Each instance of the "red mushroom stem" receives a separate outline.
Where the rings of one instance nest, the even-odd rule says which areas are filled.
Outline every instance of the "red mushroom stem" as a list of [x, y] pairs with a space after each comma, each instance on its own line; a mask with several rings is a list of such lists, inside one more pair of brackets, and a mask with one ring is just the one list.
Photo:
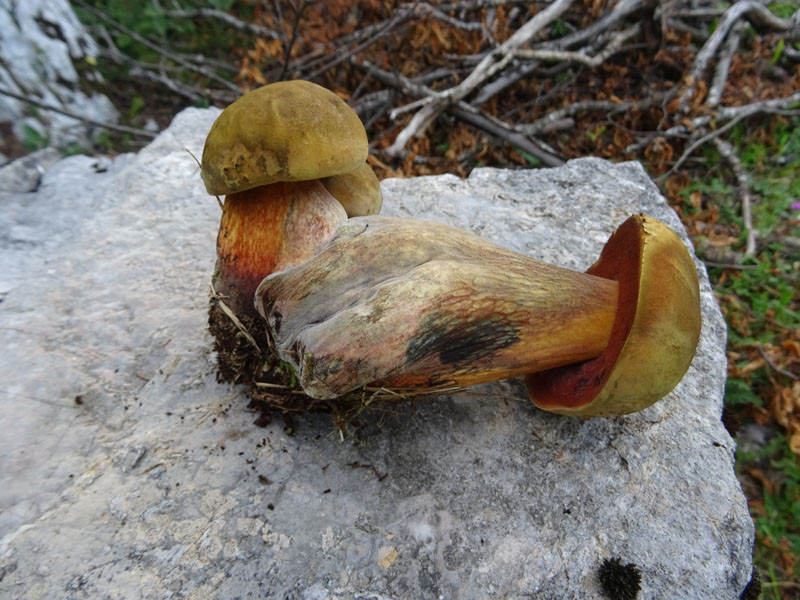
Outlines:
[[346, 219], [346, 213], [340, 204], [325, 188], [319, 180], [297, 182], [279, 182], [228, 195], [225, 200], [217, 243], [219, 267], [214, 279], [214, 288], [236, 315], [257, 318], [254, 306], [255, 289], [267, 275], [304, 262], [316, 254], [330, 239]]

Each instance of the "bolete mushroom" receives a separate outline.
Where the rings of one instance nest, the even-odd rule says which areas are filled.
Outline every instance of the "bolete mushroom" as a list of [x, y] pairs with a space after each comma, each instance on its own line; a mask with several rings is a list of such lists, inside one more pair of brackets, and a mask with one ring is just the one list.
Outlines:
[[326, 189], [321, 180], [353, 171], [365, 164], [368, 151], [366, 133], [356, 113], [339, 97], [322, 87], [307, 81], [287, 81], [268, 85], [245, 94], [225, 109], [211, 127], [203, 151], [201, 175], [208, 192], [214, 195], [226, 195], [217, 243], [218, 269], [214, 279], [214, 288], [237, 315], [254, 317], [253, 296], [257, 285], [269, 273], [304, 261], [318, 251], [330, 238], [346, 217], [344, 209]]
[[[700, 322], [698, 282], [691, 258], [677, 235], [652, 217], [633, 216], [613, 235], [589, 273], [581, 273], [540, 262], [495, 245], [475, 235], [442, 224], [378, 217], [350, 218], [321, 252], [302, 264], [267, 277], [256, 290], [256, 308], [264, 318], [281, 358], [294, 366], [303, 390], [312, 398], [331, 399], [368, 384], [400, 388], [463, 386], [534, 373], [527, 381], [539, 406], [588, 416], [626, 413], [643, 408], [669, 392], [688, 368], [699, 336]], [[551, 376], [565, 382], [555, 391], [538, 396]], [[625, 390], [624, 400], [614, 402], [616, 390]], [[653, 382], [653, 388], [637, 383], [637, 379]]]
[[607, 242], [598, 261], [586, 273], [619, 281], [619, 305], [609, 344], [599, 356], [591, 360], [527, 375], [526, 382], [532, 401], [540, 408], [559, 413], [586, 417], [626, 414], [649, 406], [667, 394], [680, 382], [692, 361], [700, 335], [701, 319], [698, 279], [694, 264], [680, 238], [659, 220], [636, 214], [623, 223]]
[[382, 193], [379, 181], [372, 169], [366, 162], [351, 172], [324, 178], [322, 182], [328, 192], [336, 198], [344, 208], [348, 217], [366, 216], [378, 214], [382, 206]]

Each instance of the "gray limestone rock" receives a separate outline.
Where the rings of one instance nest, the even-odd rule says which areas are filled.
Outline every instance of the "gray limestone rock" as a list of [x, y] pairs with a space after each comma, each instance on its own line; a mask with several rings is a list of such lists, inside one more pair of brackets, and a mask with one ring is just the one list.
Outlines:
[[[0, 512], [0, 596], [10, 598], [117, 598], [466, 599], [503, 598], [572, 599], [603, 598], [597, 570], [607, 557], [638, 565], [643, 598], [736, 599], [750, 577], [753, 528], [733, 467], [734, 443], [719, 421], [725, 372], [725, 327], [700, 264], [704, 327], [696, 359], [684, 380], [666, 399], [641, 413], [614, 419], [578, 420], [537, 411], [518, 380], [481, 386], [459, 395], [418, 400], [414, 406], [387, 406], [360, 416], [352, 438], [342, 441], [326, 414], [296, 417], [291, 430], [277, 417], [265, 429], [255, 426], [242, 389], [215, 383], [215, 362], [205, 324], [219, 207], [204, 191], [190, 151], [199, 157], [205, 135], [218, 111], [189, 109], [143, 151], [102, 164], [83, 155], [64, 159], [46, 170], [35, 193], [0, 192]], [[611, 231], [632, 212], [646, 212], [682, 232], [680, 223], [638, 164], [585, 159], [557, 169], [530, 171], [476, 170], [466, 182], [450, 176], [384, 181], [385, 214], [438, 220], [473, 231], [510, 248], [562, 266], [583, 270], [591, 264]]]
[[46, 170], [61, 158], [61, 154], [54, 148], [50, 147], [35, 152], [10, 162], [0, 167], [0, 192], [14, 193], [34, 192], [38, 187], [42, 177]]
[[[88, 92], [84, 89], [100, 79], [100, 75], [90, 66], [98, 53], [97, 45], [80, 24], [68, 0], [0, 0], [0, 87], [52, 106], [102, 122], [116, 123], [118, 115], [110, 100], [103, 94]], [[0, 94], [0, 122], [9, 121], [16, 137], [23, 141], [31, 131], [62, 149], [74, 144], [88, 147], [97, 127], [56, 112], [42, 109], [32, 113], [26, 103], [14, 98]], [[85, 79], [82, 85], [74, 63], [87, 61], [83, 69]]]

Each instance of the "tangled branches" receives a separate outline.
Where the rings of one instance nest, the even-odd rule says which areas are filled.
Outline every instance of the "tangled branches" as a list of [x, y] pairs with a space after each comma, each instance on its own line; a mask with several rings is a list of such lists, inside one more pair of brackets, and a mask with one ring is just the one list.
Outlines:
[[[75, 3], [101, 20], [94, 30], [109, 59], [127, 67], [131, 76], [162, 86], [191, 103], [208, 101], [225, 105], [245, 89], [280, 79], [309, 78], [338, 91], [359, 111], [373, 141], [373, 164], [388, 174], [453, 171], [465, 174], [476, 164], [561, 164], [565, 159], [586, 154], [643, 160], [654, 174], [666, 179], [709, 144], [717, 148], [737, 183], [745, 217], [750, 196], [736, 155], [726, 146], [725, 135], [737, 123], [759, 114], [789, 114], [800, 100], [800, 53], [793, 46], [800, 37], [800, 11], [781, 17], [756, 0], [741, 0], [725, 8], [708, 0], [618, 0], [556, 0], [536, 3], [508, 0], [419, 1], [395, 4], [353, 1], [318, 2], [281, 0], [259, 4], [253, 13], [182, 8], [176, 3], [165, 15], [175, 23], [190, 22], [201, 32], [204, 24], [242, 35], [231, 52], [235, 65], [176, 51], [166, 38], [155, 42], [144, 38], [82, 0]], [[136, 61], [116, 46], [113, 33], [128, 35], [161, 57], [157, 62]], [[744, 224], [751, 231], [746, 255], [757, 249], [751, 222]]]

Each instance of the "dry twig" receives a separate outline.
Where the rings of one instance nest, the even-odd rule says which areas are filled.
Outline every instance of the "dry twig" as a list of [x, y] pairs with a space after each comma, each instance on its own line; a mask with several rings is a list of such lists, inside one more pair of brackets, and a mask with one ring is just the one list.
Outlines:
[[744, 255], [745, 258], [754, 256], [756, 249], [756, 232], [753, 226], [751, 206], [752, 196], [750, 192], [747, 174], [732, 145], [728, 142], [718, 137], [714, 137], [714, 142], [721, 156], [728, 162], [732, 169], [737, 181], [737, 189], [742, 208], [742, 218], [744, 227], [746, 231], [746, 245]]
[[757, 28], [788, 32], [794, 38], [800, 31], [800, 10], [790, 19], [782, 19], [773, 14], [769, 9], [754, 0], [740, 0], [729, 7], [721, 20], [696, 57], [693, 68], [687, 78], [687, 87], [681, 95], [680, 100], [683, 110], [688, 112], [688, 106], [695, 94], [694, 87], [704, 74], [710, 61], [717, 53], [718, 49], [730, 30], [739, 19], [745, 17]]
[[405, 144], [412, 138], [424, 133], [430, 125], [447, 107], [461, 100], [477, 88], [485, 81], [499, 72], [512, 60], [516, 51], [542, 29], [561, 16], [572, 4], [573, 0], [555, 0], [552, 4], [538, 13], [517, 31], [496, 50], [483, 59], [466, 79], [458, 85], [449, 89], [435, 97], [431, 95], [431, 100], [414, 115], [410, 122], [397, 136], [394, 143], [387, 150], [388, 155], [399, 156], [404, 150]]
[[[458, 102], [445, 109], [461, 120], [494, 135], [502, 138], [514, 145], [537, 157], [546, 166], [560, 166], [564, 161], [553, 152], [545, 148], [541, 143], [530, 138], [497, 119], [490, 118], [465, 102]], [[438, 96], [436, 92], [401, 75], [387, 72], [367, 61], [355, 65], [367, 71], [368, 75], [409, 95], [429, 98]]]
[[627, 41], [640, 33], [640, 26], [637, 22], [613, 37], [610, 43], [598, 54], [591, 56], [582, 51], [570, 51], [551, 49], [516, 50], [514, 53], [517, 57], [545, 61], [553, 61], [578, 62], [590, 68], [596, 68], [600, 66], [614, 54], [622, 50], [622, 45]]
[[130, 69], [129, 73], [132, 78], [143, 79], [165, 87], [174, 93], [194, 103], [202, 100], [203, 96], [198, 90], [181, 83], [166, 75], [161, 65], [148, 64], [137, 61], [120, 51], [116, 46], [105, 28], [99, 25], [97, 30], [107, 47], [100, 47], [100, 55], [105, 57], [119, 65], [125, 66]]
[[178, 9], [167, 11], [166, 15], [174, 18], [202, 18], [218, 20], [234, 29], [250, 35], [272, 39], [279, 39], [279, 35], [276, 31], [258, 24], [245, 22], [240, 20], [225, 12], [216, 9], [208, 8], [196, 8], [198, 9], [184, 10]]
[[223, 301], [221, 296], [215, 290], [212, 285], [210, 288], [210, 295], [212, 299], [222, 311], [226, 315], [245, 338], [259, 354], [263, 355], [263, 352], [254, 338], [241, 321], [227, 304]]
[[155, 137], [156, 133], [149, 131], [106, 122], [98, 121], [78, 114], [60, 107], [54, 106], [21, 94], [0, 87], [0, 95], [4, 95], [29, 104], [36, 106], [41, 109], [61, 114], [87, 124], [118, 132], [132, 134], [151, 139]]
[[737, 50], [739, 45], [744, 27], [743, 23], [736, 23], [727, 39], [720, 55], [718, 59], [714, 77], [710, 86], [706, 100], [706, 105], [712, 109], [719, 105], [724, 87], [733, 57]]
[[75, 0], [73, 1], [81, 7], [107, 23], [119, 31], [130, 37], [137, 42], [192, 71], [200, 74], [233, 91], [240, 93], [239, 89], [236, 85], [212, 72], [204, 67], [195, 65], [180, 55], [160, 46], [148, 40], [110, 17], [103, 12], [90, 5], [84, 0]]
[[787, 377], [795, 381], [800, 381], [800, 376], [779, 367], [769, 357], [766, 353], [761, 345], [758, 345], [757, 348], [758, 351], [768, 366], [778, 373]]

